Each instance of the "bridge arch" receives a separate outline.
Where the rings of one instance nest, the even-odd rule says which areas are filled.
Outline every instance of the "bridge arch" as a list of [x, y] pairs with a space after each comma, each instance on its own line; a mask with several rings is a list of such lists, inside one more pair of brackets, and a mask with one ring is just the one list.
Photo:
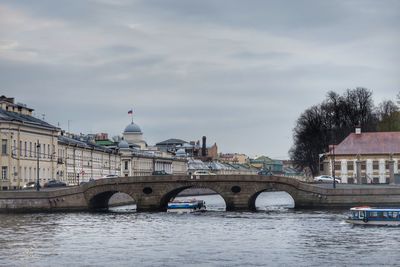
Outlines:
[[173, 199], [178, 196], [178, 194], [185, 190], [190, 188], [201, 189], [209, 189], [213, 191], [222, 198], [225, 203], [226, 208], [228, 203], [225, 195], [223, 194], [221, 189], [217, 187], [208, 185], [209, 184], [205, 185], [200, 184], [196, 183], [198, 184], [187, 185], [183, 185], [173, 188], [171, 188], [164, 193], [161, 197], [160, 202], [160, 209], [161, 211], [165, 211], [167, 210], [168, 202], [170, 202], [172, 198]]
[[250, 195], [248, 202], [248, 206], [251, 211], [257, 211], [256, 206], [256, 200], [259, 195], [264, 192], [274, 192], [281, 191], [285, 192], [293, 199], [294, 203], [294, 207], [296, 207], [297, 190], [294, 186], [286, 184], [278, 183], [266, 183], [268, 184], [259, 185], [255, 191], [255, 192]]
[[89, 210], [107, 210], [109, 207], [109, 201], [114, 194], [119, 193], [123, 193], [131, 197], [134, 202], [137, 202], [137, 198], [128, 190], [125, 188], [106, 187], [102, 188], [97, 188], [89, 189], [85, 194], [87, 201]]

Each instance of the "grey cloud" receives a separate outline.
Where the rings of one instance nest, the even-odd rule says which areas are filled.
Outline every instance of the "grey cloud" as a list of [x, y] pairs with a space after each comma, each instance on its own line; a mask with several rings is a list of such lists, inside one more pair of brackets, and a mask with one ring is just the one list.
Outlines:
[[[31, 31], [15, 32], [11, 29], [1, 29], [8, 41], [22, 44], [13, 51], [0, 51], [0, 84], [2, 93], [13, 97], [36, 109], [37, 114], [45, 113], [48, 120], [64, 128], [71, 119], [71, 130], [78, 132], [108, 132], [112, 135], [119, 134], [130, 121], [127, 110], [133, 107], [135, 111], [134, 119], [141, 127], [149, 144], [174, 137], [192, 141], [206, 134], [210, 143], [217, 142], [221, 151], [268, 155], [274, 157], [287, 157], [295, 120], [304, 109], [321, 101], [329, 90], [341, 91], [359, 86], [373, 89], [378, 103], [381, 98], [394, 98], [400, 87], [398, 60], [399, 56], [399, 1], [386, 1], [382, 4], [374, 1], [185, 1], [170, 0], [130, 1], [119, 0], [116, 4], [106, 0], [94, 1], [11, 1], [7, 5], [32, 17], [50, 25], [54, 20], [63, 22], [60, 27], [46, 27]], [[27, 51], [39, 53], [38, 59], [12, 58]]]

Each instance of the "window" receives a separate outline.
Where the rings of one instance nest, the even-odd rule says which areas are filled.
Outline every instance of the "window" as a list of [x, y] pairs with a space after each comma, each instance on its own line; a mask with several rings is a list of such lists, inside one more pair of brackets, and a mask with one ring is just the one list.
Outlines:
[[22, 141], [20, 141], [19, 144], [19, 155], [21, 158], [22, 154]]
[[2, 180], [7, 180], [8, 179], [7, 166], [2, 166]]
[[50, 153], [51, 155], [50, 150], [50, 145], [48, 143], [48, 153], [47, 157], [50, 158]]
[[353, 171], [354, 169], [354, 162], [352, 161], [348, 161], [347, 163], [347, 167], [348, 171]]
[[29, 157], [32, 157], [32, 142], [30, 142], [29, 145]]
[[388, 170], [389, 170], [389, 165], [390, 167], [389, 161], [385, 161], [385, 169]]
[[37, 157], [36, 146], [37, 146], [35, 141], [34, 145], [34, 149], [33, 147], [34, 151], [34, 157]]
[[124, 164], [124, 169], [127, 170], [128, 170], [128, 161], [125, 161]]
[[335, 171], [340, 171], [341, 169], [341, 162], [336, 162], [334, 163], [335, 169], [334, 167]]
[[27, 157], [27, 143], [25, 140], [24, 144], [25, 152], [25, 157]]
[[373, 161], [373, 170], [379, 170], [379, 161]]
[[7, 139], [2, 139], [2, 154], [5, 155], [7, 154]]
[[361, 164], [361, 170], [366, 170], [366, 161], [362, 161]]

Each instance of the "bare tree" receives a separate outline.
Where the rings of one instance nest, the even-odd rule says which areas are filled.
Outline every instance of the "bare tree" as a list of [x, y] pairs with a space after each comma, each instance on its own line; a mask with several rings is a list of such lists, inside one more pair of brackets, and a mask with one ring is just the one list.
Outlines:
[[385, 100], [378, 106], [377, 110], [377, 114], [379, 119], [378, 128], [379, 131], [400, 131], [400, 116], [399, 107], [391, 100]]
[[364, 131], [376, 131], [378, 119], [374, 111], [374, 105], [372, 99], [372, 91], [364, 88], [357, 88], [352, 90], [348, 89], [342, 96], [332, 91], [328, 92], [326, 99], [321, 104], [311, 107], [301, 114], [293, 131], [294, 144], [289, 152], [292, 159], [296, 162], [299, 167], [308, 167], [314, 175], [318, 173], [318, 156], [328, 150], [328, 146], [334, 144], [338, 144], [352, 132], [356, 126], [361, 126]]

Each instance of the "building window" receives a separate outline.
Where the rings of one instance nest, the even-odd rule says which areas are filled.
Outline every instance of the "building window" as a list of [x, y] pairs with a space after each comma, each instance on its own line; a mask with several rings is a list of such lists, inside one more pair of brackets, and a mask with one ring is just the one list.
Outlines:
[[373, 170], [379, 170], [379, 161], [373, 161]]
[[19, 144], [19, 155], [21, 158], [23, 154], [22, 153], [22, 141], [20, 141]]
[[125, 161], [124, 164], [124, 169], [127, 170], [128, 170], [128, 161]]
[[32, 142], [30, 142], [29, 145], [29, 157], [32, 157]]
[[48, 143], [48, 158], [50, 158], [50, 153], [51, 155], [50, 150], [50, 145]]
[[385, 169], [388, 170], [389, 170], [389, 161], [385, 161]]
[[25, 156], [26, 158], [28, 154], [27, 153], [27, 143], [25, 140], [24, 144], [25, 152]]
[[362, 161], [361, 164], [361, 170], [364, 170], [365, 172], [366, 168], [366, 161]]
[[3, 155], [7, 155], [7, 151], [8, 153], [7, 148], [7, 139], [2, 139], [2, 153]]
[[352, 161], [348, 161], [347, 164], [347, 170], [349, 171], [353, 171], [354, 169], [354, 162]]
[[335, 161], [334, 166], [335, 171], [340, 171], [341, 169], [341, 162], [336, 162]]
[[7, 174], [8, 176], [7, 170], [7, 166], [2, 166], [2, 180], [7, 180], [8, 179]]

